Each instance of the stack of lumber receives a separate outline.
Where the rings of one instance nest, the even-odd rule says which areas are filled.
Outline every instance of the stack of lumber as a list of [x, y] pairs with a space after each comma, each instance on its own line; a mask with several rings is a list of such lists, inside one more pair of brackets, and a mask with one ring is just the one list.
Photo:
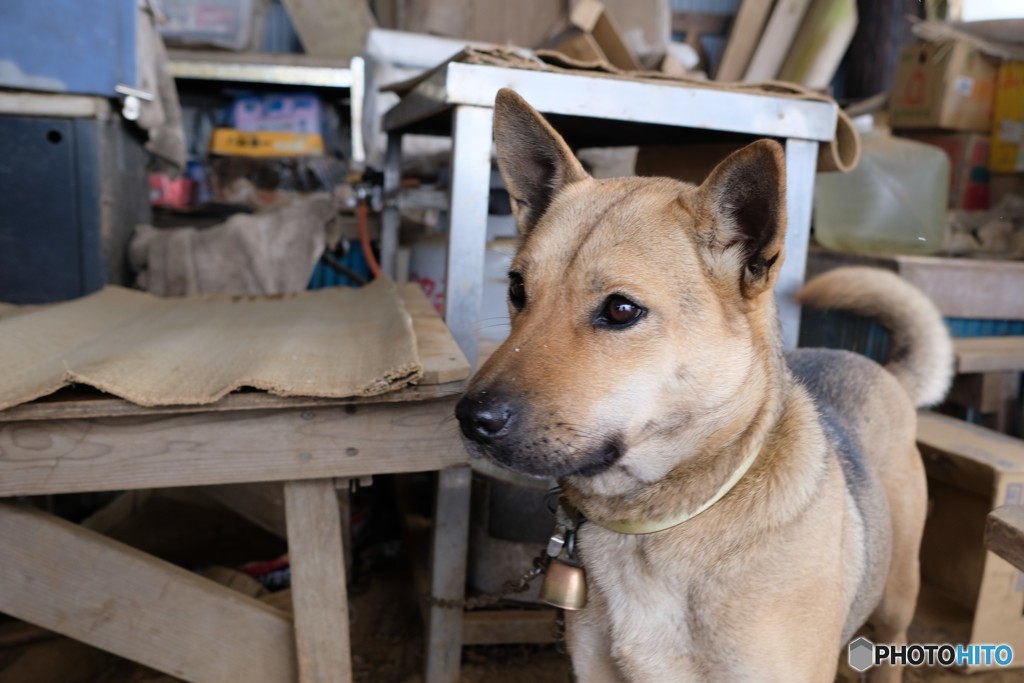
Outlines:
[[715, 80], [754, 82], [778, 80], [793, 82], [812, 89], [823, 90], [828, 87], [853, 37], [857, 24], [857, 0], [742, 0], [732, 25], [724, 52], [715, 75]]

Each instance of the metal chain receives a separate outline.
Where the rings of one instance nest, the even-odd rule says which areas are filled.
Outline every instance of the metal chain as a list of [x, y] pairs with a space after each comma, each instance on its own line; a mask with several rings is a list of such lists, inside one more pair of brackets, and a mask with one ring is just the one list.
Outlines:
[[[508, 596], [526, 592], [533, 580], [545, 573], [552, 560], [560, 555], [564, 547], [571, 559], [575, 556], [575, 534], [582, 516], [564, 500], [560, 498], [561, 490], [558, 486], [548, 491], [545, 502], [549, 509], [556, 517], [556, 526], [547, 546], [533, 561], [533, 566], [517, 579], [507, 580], [499, 591], [477, 595], [466, 599], [449, 599], [425, 596], [428, 605], [449, 609], [460, 609], [473, 610], [495, 605]], [[564, 620], [556, 624], [560, 641], [564, 639]]]
[[426, 596], [425, 599], [428, 605], [449, 609], [462, 609], [473, 610], [495, 605], [508, 596], [522, 593], [527, 591], [534, 580], [545, 572], [550, 560], [546, 552], [542, 551], [540, 555], [533, 560], [533, 566], [517, 579], [512, 579], [505, 582], [500, 590], [496, 592], [482, 594], [463, 599], [449, 599]]

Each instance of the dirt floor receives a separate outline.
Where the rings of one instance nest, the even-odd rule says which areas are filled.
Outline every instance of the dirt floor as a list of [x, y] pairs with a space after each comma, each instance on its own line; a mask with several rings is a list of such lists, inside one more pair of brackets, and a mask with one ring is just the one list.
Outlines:
[[[423, 632], [409, 558], [391, 520], [382, 526], [392, 531], [374, 530], [358, 552], [354, 581], [350, 588], [350, 610], [354, 679], [359, 683], [420, 683], [424, 653]], [[227, 567], [236, 566], [241, 558], [271, 558], [284, 549], [283, 542], [231, 514], [179, 497], [170, 499], [157, 496], [134, 506], [132, 515], [112, 529], [111, 535], [184, 566], [194, 568], [203, 561], [217, 566], [202, 570], [211, 578], [283, 609], [291, 609], [288, 590], [270, 592], [250, 577]], [[0, 616], [0, 683], [174, 683], [178, 680], [50, 632]], [[463, 652], [462, 682], [469, 683], [571, 683], [568, 658], [557, 645], [537, 646], [467, 646]], [[1024, 683], [1024, 669], [967, 676], [946, 670], [909, 669], [903, 680], [907, 683]], [[836, 679], [844, 683], [856, 683], [857, 677], [850, 671]]]
[[[395, 566], [352, 588], [352, 643], [354, 676], [356, 683], [420, 683], [423, 658], [423, 627], [417, 613], [411, 577], [407, 567]], [[157, 673], [69, 639], [44, 635], [38, 641], [0, 651], [0, 683], [176, 683], [178, 679]], [[571, 683], [569, 660], [556, 646], [513, 646], [472, 646], [464, 649], [461, 682], [468, 683]], [[1024, 683], [1024, 670], [967, 675], [941, 670], [909, 669], [904, 678], [905, 683]], [[836, 682], [853, 683], [859, 680], [851, 672], [838, 678]]]

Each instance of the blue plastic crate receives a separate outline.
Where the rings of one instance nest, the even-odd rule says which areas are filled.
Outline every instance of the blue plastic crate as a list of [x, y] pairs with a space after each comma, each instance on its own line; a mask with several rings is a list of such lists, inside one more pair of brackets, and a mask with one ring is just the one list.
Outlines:
[[[804, 309], [802, 313], [800, 332], [798, 343], [799, 347], [818, 347], [843, 349], [863, 354], [882, 364], [887, 363], [890, 352], [890, 336], [884, 328], [872, 319], [840, 311]], [[945, 318], [947, 327], [954, 338], [1002, 336], [1024, 336], [1024, 320], [991, 320], [956, 318]]]

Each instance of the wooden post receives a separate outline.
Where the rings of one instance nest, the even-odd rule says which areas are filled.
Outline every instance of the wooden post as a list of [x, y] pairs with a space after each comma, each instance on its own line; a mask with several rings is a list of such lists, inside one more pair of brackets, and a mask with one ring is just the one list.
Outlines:
[[300, 683], [325, 683], [348, 682], [352, 680], [347, 599], [340, 516], [333, 478], [285, 482], [284, 489], [299, 677]]
[[[430, 596], [448, 600], [461, 600], [465, 597], [466, 559], [468, 547], [469, 513], [471, 471], [467, 466], [443, 469], [438, 473], [434, 521], [432, 530]], [[427, 666], [426, 683], [454, 683], [458, 682], [461, 657], [463, 608], [448, 608], [431, 605], [428, 612], [426, 655]]]

